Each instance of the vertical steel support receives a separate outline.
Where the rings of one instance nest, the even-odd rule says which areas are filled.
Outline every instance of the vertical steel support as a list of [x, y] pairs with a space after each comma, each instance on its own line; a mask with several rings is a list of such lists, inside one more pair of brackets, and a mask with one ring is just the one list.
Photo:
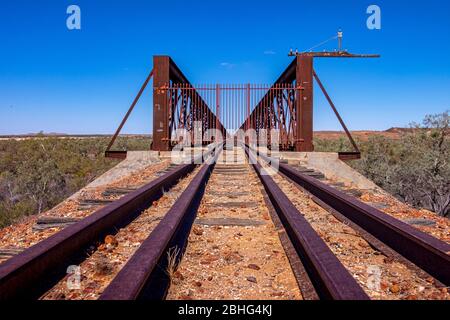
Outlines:
[[303, 88], [298, 95], [299, 99], [297, 99], [297, 113], [296, 118], [297, 120], [296, 151], [301, 152], [310, 152], [314, 151], [313, 140], [313, 57], [299, 55], [297, 57], [296, 78], [297, 86], [301, 86]]
[[168, 92], [162, 88], [169, 87], [170, 81], [170, 57], [166, 56], [154, 56], [153, 66], [154, 64], [154, 73], [153, 77], [154, 81], [153, 100], [153, 137], [152, 150], [159, 151], [169, 151], [170, 149], [169, 114], [170, 108], [167, 97]]
[[245, 117], [246, 121], [246, 127], [245, 129], [246, 131], [250, 129], [250, 113], [251, 105], [250, 107], [251, 100], [250, 96], [251, 92], [251, 85], [249, 84], [247, 84], [247, 113]]
[[[218, 83], [216, 86], [216, 128], [219, 129], [220, 127], [220, 98], [221, 100], [220, 93], [220, 86]], [[224, 139], [227, 137], [223, 137]], [[222, 133], [223, 135], [223, 132]]]

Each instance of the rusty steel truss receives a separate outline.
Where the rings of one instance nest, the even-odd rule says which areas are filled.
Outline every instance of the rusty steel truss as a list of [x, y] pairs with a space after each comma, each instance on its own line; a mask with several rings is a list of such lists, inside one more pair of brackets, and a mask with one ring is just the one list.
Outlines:
[[[189, 138], [189, 144], [199, 144], [198, 140], [205, 144], [211, 143], [217, 140], [214, 134], [219, 135], [221, 140], [237, 135], [239, 129], [245, 131], [254, 128], [276, 129], [280, 131], [280, 144], [283, 148], [287, 148], [294, 132], [295, 116], [293, 112], [293, 105], [294, 97], [299, 94], [301, 88], [290, 84], [277, 84], [276, 86], [247, 84], [213, 85], [202, 85], [194, 86], [183, 84], [173, 84], [169, 87], [160, 89], [166, 93], [166, 103], [169, 110], [169, 133], [171, 144], [184, 142]], [[250, 112], [257, 103], [266, 95], [272, 97], [277, 97], [276, 101], [266, 114], [256, 112], [254, 117], [249, 117]], [[255, 130], [255, 133], [260, 133], [260, 130]], [[207, 106], [211, 106], [212, 112]], [[277, 124], [281, 121], [282, 125]]]
[[249, 117], [242, 126], [243, 129], [246, 123], [250, 122], [250, 127], [254, 129], [258, 132], [262, 129], [279, 129], [281, 140], [280, 150], [292, 150], [302, 152], [310, 152], [314, 151], [313, 139], [313, 84], [315, 79], [338, 119], [350, 141], [354, 149], [354, 152], [345, 152], [340, 154], [341, 159], [354, 159], [360, 157], [360, 152], [348, 129], [313, 67], [313, 62], [314, 58], [376, 58], [380, 55], [358, 55], [349, 53], [345, 51], [339, 51], [337, 52], [310, 52], [293, 54], [295, 58], [285, 71], [279, 77], [271, 88], [275, 89], [280, 86], [285, 86], [289, 85], [299, 89], [294, 95], [291, 91], [288, 96], [282, 93], [274, 94], [270, 89], [267, 93], [255, 107]]
[[202, 121], [203, 130], [212, 129], [218, 129], [223, 135], [227, 133], [225, 128], [210, 107], [199, 94], [173, 61], [169, 56], [154, 56], [154, 63], [153, 114], [153, 140], [152, 149], [160, 151], [169, 151], [177, 141], [173, 139], [172, 133], [178, 129], [192, 130], [194, 121]]
[[375, 58], [379, 55], [358, 55], [342, 51], [334, 52], [311, 52], [291, 54], [296, 58], [271, 86], [250, 84], [232, 85], [192, 85], [169, 56], [154, 56], [153, 69], [145, 81], [105, 152], [107, 157], [125, 158], [127, 151], [110, 151], [113, 145], [127, 119], [150, 81], [153, 77], [153, 140], [151, 149], [158, 151], [170, 151], [176, 145], [195, 145], [199, 143], [207, 144], [236, 135], [239, 130], [247, 131], [252, 128], [257, 136], [275, 129], [278, 134], [279, 150], [288, 150], [302, 152], [314, 152], [313, 135], [313, 85], [315, 80], [325, 96], [353, 147], [353, 151], [340, 153], [340, 158], [346, 160], [360, 158], [360, 152], [357, 145], [313, 67], [314, 58]]

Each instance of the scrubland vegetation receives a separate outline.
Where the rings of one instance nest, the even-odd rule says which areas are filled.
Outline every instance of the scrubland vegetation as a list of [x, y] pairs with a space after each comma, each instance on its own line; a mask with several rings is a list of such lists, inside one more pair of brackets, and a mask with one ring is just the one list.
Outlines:
[[[85, 138], [81, 139], [63, 138], [50, 138], [40, 137], [35, 139], [13, 140], [0, 140], [0, 228], [5, 226], [23, 217], [40, 213], [54, 206], [75, 192], [118, 163], [118, 161], [104, 158], [104, 152], [110, 138]], [[140, 137], [119, 137], [113, 150], [144, 150], [149, 148], [151, 142], [150, 138]]]
[[[0, 140], [0, 227], [4, 227], [23, 217], [40, 213], [54, 206], [78, 190], [115, 165], [118, 161], [104, 158], [104, 151], [110, 139], [106, 137], [75, 139], [47, 138], [41, 137], [36, 139], [14, 140]], [[375, 136], [363, 141], [357, 141], [362, 151], [362, 159], [348, 163], [361, 173], [398, 198], [416, 207], [428, 209], [440, 215], [449, 217], [450, 211], [450, 145], [448, 112], [439, 115], [427, 116], [421, 124], [412, 124], [413, 130], [405, 130], [397, 140], [379, 136]], [[120, 137], [113, 150], [148, 150], [151, 142], [149, 137]], [[349, 143], [343, 139], [315, 139], [316, 151], [351, 151]]]
[[[412, 130], [406, 130], [401, 134], [399, 139], [391, 139], [379, 136], [370, 138], [366, 141], [357, 141], [362, 153], [362, 159], [348, 163], [354, 168], [381, 187], [401, 200], [417, 208], [425, 208], [447, 218], [450, 213], [450, 139], [449, 116], [447, 112], [442, 114], [427, 116], [421, 124], [411, 124]], [[344, 138], [337, 140], [315, 140], [316, 151], [346, 151], [351, 150], [350, 144]]]

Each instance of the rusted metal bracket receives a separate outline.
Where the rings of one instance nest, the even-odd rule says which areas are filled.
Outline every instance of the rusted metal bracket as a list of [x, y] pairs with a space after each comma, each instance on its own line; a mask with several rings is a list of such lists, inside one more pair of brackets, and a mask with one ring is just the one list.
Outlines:
[[361, 158], [361, 153], [356, 143], [347, 127], [344, 122], [333, 102], [330, 97], [323, 85], [316, 72], [313, 69], [313, 75], [323, 93], [331, 107], [341, 125], [344, 130], [354, 149], [354, 152], [339, 152], [339, 158], [342, 160], [353, 160]]
[[126, 158], [127, 152], [125, 151], [112, 151], [110, 150], [117, 138], [130, 115], [140, 98], [145, 89], [153, 76], [154, 70], [153, 72], [153, 68], [150, 73], [144, 82], [126, 114], [120, 124], [107, 147], [105, 153], [105, 157], [109, 158], [124, 159]]

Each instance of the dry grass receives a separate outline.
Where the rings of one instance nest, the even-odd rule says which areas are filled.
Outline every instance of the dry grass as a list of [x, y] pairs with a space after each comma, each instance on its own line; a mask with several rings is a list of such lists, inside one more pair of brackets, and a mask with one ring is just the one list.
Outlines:
[[167, 266], [166, 273], [168, 276], [170, 281], [170, 285], [174, 284], [173, 283], [174, 275], [176, 271], [178, 257], [180, 253], [180, 249], [176, 246], [174, 247], [169, 249], [167, 253]]

